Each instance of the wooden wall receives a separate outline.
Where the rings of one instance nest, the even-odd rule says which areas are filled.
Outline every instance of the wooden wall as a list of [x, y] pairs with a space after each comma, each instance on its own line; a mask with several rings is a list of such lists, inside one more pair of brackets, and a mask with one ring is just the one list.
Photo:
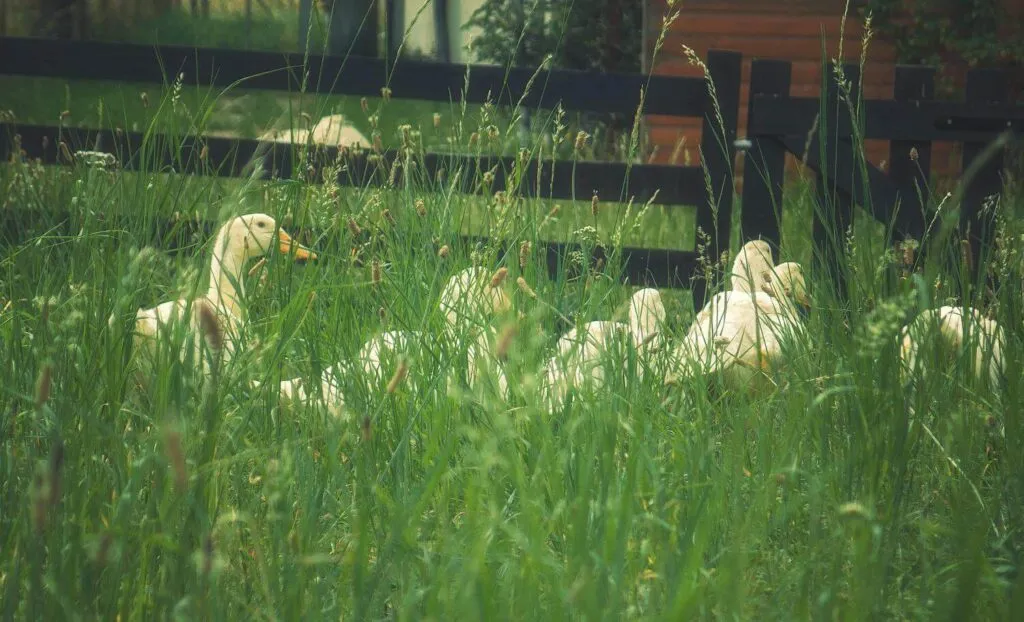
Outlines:
[[[844, 61], [858, 63], [862, 54], [863, 25], [852, 7], [840, 42], [843, 2], [836, 0], [789, 0], [778, 3], [768, 3], [761, 0], [690, 0], [676, 4], [681, 14], [669, 30], [663, 47], [653, 63], [653, 73], [683, 76], [701, 76], [701, 70], [689, 64], [682, 50], [684, 44], [690, 47], [703, 59], [710, 48], [737, 51], [744, 55], [740, 110], [739, 136], [744, 136], [751, 60], [755, 58], [783, 59], [793, 61], [791, 96], [817, 97], [821, 91], [821, 57], [838, 58], [841, 50]], [[677, 150], [677, 163], [698, 162], [697, 147], [700, 143], [700, 119], [648, 115], [646, 120], [651, 148], [657, 150], [652, 161], [666, 164]], [[868, 99], [892, 97], [896, 54], [891, 44], [875, 39], [869, 42], [863, 79], [864, 97]], [[662, 17], [667, 10], [664, 0], [649, 0], [646, 37], [652, 50], [662, 26]], [[945, 170], [959, 159], [949, 145], [936, 144], [933, 153], [934, 169]], [[868, 141], [866, 148], [868, 160], [884, 168], [889, 157], [888, 144], [883, 141]], [[681, 152], [676, 147], [684, 137], [686, 141]], [[795, 158], [787, 169], [794, 170]]]

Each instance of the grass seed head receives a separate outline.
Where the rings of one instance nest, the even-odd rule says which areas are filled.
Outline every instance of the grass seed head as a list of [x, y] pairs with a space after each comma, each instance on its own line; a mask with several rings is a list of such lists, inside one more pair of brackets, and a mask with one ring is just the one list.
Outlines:
[[434, 128], [440, 128], [441, 124], [441, 117], [440, 113], [435, 112], [433, 115], [433, 124]]
[[438, 252], [438, 256], [441, 258], [448, 258], [450, 251], [449, 245], [443, 245]]
[[47, 505], [51, 507], [56, 505], [60, 497], [62, 470], [65, 454], [63, 441], [58, 438], [51, 448], [51, 452], [49, 457], [47, 474], [48, 482], [46, 501]]
[[381, 87], [381, 96], [385, 103], [389, 102], [391, 98], [392, 92], [391, 88], [387, 87]]
[[49, 399], [51, 390], [52, 380], [52, 374], [53, 368], [51, 363], [45, 363], [40, 370], [37, 381], [35, 401], [35, 407], [38, 409], [43, 407]]
[[591, 208], [592, 216], [596, 218], [598, 211], [599, 199], [597, 191], [595, 190], [592, 197]]
[[496, 288], [501, 286], [507, 277], [508, 273], [508, 269], [505, 267], [501, 267], [494, 273], [491, 279], [490, 284], [491, 289]]
[[214, 310], [207, 304], [200, 304], [198, 310], [201, 329], [207, 340], [211, 348], [216, 351], [220, 351], [223, 347], [224, 343], [224, 337], [222, 328]]
[[425, 203], [422, 198], [415, 201], [415, 209], [418, 215], [425, 218], [427, 212], [426, 210]]
[[182, 440], [180, 432], [174, 429], [166, 431], [165, 438], [165, 450], [173, 472], [175, 486], [179, 493], [184, 491], [187, 483], [187, 472], [185, 456], [182, 444]]
[[973, 269], [973, 255], [971, 251], [971, 246], [969, 240], [964, 239], [960, 241], [961, 249], [961, 257], [963, 264], [967, 269], [969, 271]]
[[349, 217], [346, 224], [353, 238], [356, 238], [360, 236], [362, 232], [362, 230], [356, 221], [351, 217]]
[[388, 394], [393, 394], [406, 377], [408, 372], [408, 362], [403, 358], [399, 363], [393, 375], [388, 384], [386, 389]]
[[499, 361], [503, 361], [507, 360], [508, 352], [518, 332], [518, 326], [514, 323], [508, 323], [502, 330], [499, 336], [496, 347], [496, 355]]
[[531, 243], [528, 241], [523, 241], [520, 246], [519, 255], [519, 263], [521, 270], [525, 270], [525, 268], [528, 262], [531, 250]]
[[586, 144], [589, 137], [587, 133], [583, 131], [579, 131], [575, 139], [574, 146], [574, 150], [577, 152], [581, 151]]
[[381, 280], [381, 265], [379, 260], [374, 259], [371, 264], [371, 280], [374, 286], [379, 285]]
[[519, 289], [531, 299], [536, 299], [537, 295], [527, 282], [524, 277], [520, 276], [515, 280]]

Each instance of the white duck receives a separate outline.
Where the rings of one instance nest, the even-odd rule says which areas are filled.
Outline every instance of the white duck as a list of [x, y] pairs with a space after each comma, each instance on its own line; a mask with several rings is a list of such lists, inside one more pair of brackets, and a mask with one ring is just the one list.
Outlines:
[[[466, 380], [469, 388], [476, 388], [484, 376], [492, 376], [496, 382], [500, 396], [507, 398], [509, 394], [508, 382], [502, 364], [497, 358], [495, 350], [498, 331], [492, 320], [511, 310], [511, 300], [506, 289], [504, 268], [493, 274], [480, 267], [470, 267], [455, 274], [448, 281], [442, 291], [439, 306], [445, 317], [445, 334], [449, 343], [456, 346], [456, 353], [461, 351], [457, 344], [466, 344]], [[451, 390], [454, 385], [455, 377], [449, 376], [448, 385]]]
[[[279, 396], [280, 404], [287, 409], [293, 409], [299, 405], [309, 407], [316, 403], [322, 404], [329, 415], [337, 419], [346, 419], [348, 414], [337, 374], [342, 370], [330, 365], [321, 372], [321, 387], [319, 397], [311, 391], [306, 391], [306, 383], [303, 377], [296, 377], [289, 380], [284, 380], [280, 382]], [[255, 380], [251, 382], [253, 387], [258, 389], [263, 384]]]
[[208, 371], [209, 367], [203, 356], [203, 340], [209, 346], [221, 351], [225, 361], [233, 354], [244, 320], [244, 314], [241, 302], [244, 296], [243, 272], [248, 261], [264, 255], [274, 248], [285, 254], [293, 253], [296, 260], [315, 259], [316, 255], [310, 250], [295, 242], [287, 232], [279, 228], [271, 216], [259, 212], [232, 218], [219, 229], [212, 251], [209, 287], [205, 293], [193, 299], [182, 299], [165, 302], [155, 307], [137, 310], [134, 328], [134, 346], [138, 351], [152, 353], [161, 337], [180, 321], [187, 322], [187, 328], [192, 339], [196, 360], [204, 360], [204, 369]]
[[[726, 388], [755, 393], [774, 386], [769, 374], [783, 362], [783, 343], [803, 330], [797, 305], [806, 309], [810, 304], [801, 267], [793, 262], [787, 262], [763, 273], [760, 291], [730, 290], [715, 295], [697, 316], [674, 355], [675, 370], [666, 375], [666, 383], [676, 383], [683, 377], [720, 375]], [[744, 263], [743, 256], [737, 258], [737, 263]]]
[[768, 282], [769, 273], [774, 269], [774, 262], [771, 249], [767, 242], [760, 240], [752, 240], [743, 245], [734, 261], [730, 275], [730, 287], [732, 291], [751, 292], [760, 291], [764, 283]]
[[984, 317], [977, 309], [968, 307], [966, 317], [961, 306], [943, 306], [937, 309], [926, 309], [901, 330], [900, 341], [901, 370], [904, 381], [928, 373], [934, 364], [947, 369], [960, 357], [965, 355], [972, 375], [991, 390], [997, 389], [1005, 372], [1005, 363], [1002, 352], [1006, 342], [1003, 330], [995, 320]]
[[[492, 277], [481, 268], [469, 268], [452, 276], [442, 290], [440, 308], [446, 319], [445, 332], [452, 339], [470, 339], [467, 349], [468, 379], [471, 387], [475, 385], [486, 358], [492, 358], [493, 331], [489, 324], [490, 317], [510, 309], [511, 303], [502, 283], [491, 286]], [[340, 388], [340, 377], [361, 369], [369, 393], [384, 391], [394, 374], [400, 357], [407, 357], [424, 347], [424, 332], [411, 330], [387, 331], [370, 338], [361, 348], [356, 357], [356, 366], [343, 362], [324, 369], [321, 375], [321, 400], [328, 412], [337, 417], [345, 414], [345, 400]], [[301, 376], [280, 382], [280, 399], [284, 406], [313, 405], [316, 396], [305, 390], [305, 381]], [[499, 368], [498, 373], [499, 388], [504, 395], [507, 391], [507, 380]], [[415, 382], [415, 369], [408, 381]], [[449, 376], [449, 386], [453, 379]]]
[[[386, 331], [367, 340], [360, 349], [355, 359], [356, 365], [343, 361], [322, 370], [320, 381], [321, 387], [320, 394], [306, 390], [307, 381], [301, 376], [281, 381], [279, 395], [281, 406], [292, 409], [300, 405], [310, 407], [320, 403], [332, 417], [348, 420], [349, 414], [341, 387], [343, 377], [350, 377], [359, 370], [368, 392], [383, 392], [395, 372], [400, 357], [407, 354], [415, 347], [422, 335], [419, 331]], [[262, 383], [253, 380], [252, 386], [258, 389]]]
[[609, 355], [627, 347], [635, 348], [638, 356], [638, 378], [642, 380], [645, 368], [653, 363], [653, 356], [661, 349], [663, 340], [662, 329], [666, 314], [658, 289], [646, 288], [633, 293], [628, 306], [628, 319], [626, 323], [611, 321], [593, 321], [571, 330], [560, 338], [556, 346], [556, 352], [546, 363], [543, 370], [543, 391], [548, 404], [554, 409], [560, 408], [570, 388], [582, 386], [588, 384], [594, 388], [603, 386], [605, 379], [605, 365]]

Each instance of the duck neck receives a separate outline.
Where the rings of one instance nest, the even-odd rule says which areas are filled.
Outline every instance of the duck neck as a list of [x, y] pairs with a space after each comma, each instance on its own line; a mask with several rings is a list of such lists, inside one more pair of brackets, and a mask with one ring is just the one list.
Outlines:
[[245, 260], [242, 249], [236, 249], [227, 238], [225, 231], [216, 240], [211, 264], [210, 287], [208, 295], [221, 308], [228, 311], [233, 316], [240, 317], [241, 311], [240, 301], [244, 295], [243, 272]]

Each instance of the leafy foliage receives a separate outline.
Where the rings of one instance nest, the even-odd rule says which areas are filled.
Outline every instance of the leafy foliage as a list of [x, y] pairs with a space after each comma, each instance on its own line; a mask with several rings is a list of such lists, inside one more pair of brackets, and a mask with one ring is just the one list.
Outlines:
[[[484, 34], [473, 42], [473, 49], [480, 60], [504, 65], [538, 67], [547, 62], [550, 67], [605, 72], [637, 72], [641, 70], [643, 19], [643, 4], [638, 0], [596, 0], [588, 2], [576, 2], [572, 0], [485, 0], [468, 21], [465, 27], [479, 27]], [[581, 114], [579, 122], [587, 131], [604, 137], [595, 146], [595, 155], [623, 156], [619, 138], [628, 131], [631, 119], [615, 114]]]
[[1002, 0], [917, 0], [911, 4], [900, 0], [868, 0], [862, 10], [862, 14], [871, 14], [873, 24], [880, 35], [895, 43], [900, 62], [939, 65], [945, 62], [963, 61], [972, 66], [1020, 66], [1024, 60], [1024, 26], [1007, 15], [1008, 4]]
[[570, 0], [485, 0], [467, 23], [467, 27], [480, 27], [485, 35], [473, 43], [480, 60], [523, 66], [539, 66], [550, 54], [552, 66], [568, 69], [635, 72], [640, 70], [643, 22], [642, 3], [636, 0], [598, 0], [583, 3]]

